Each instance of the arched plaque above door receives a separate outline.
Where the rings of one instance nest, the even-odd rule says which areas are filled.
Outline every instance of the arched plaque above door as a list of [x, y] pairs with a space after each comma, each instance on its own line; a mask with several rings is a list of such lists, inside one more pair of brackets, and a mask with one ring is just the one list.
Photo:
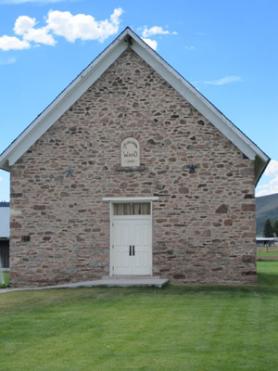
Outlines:
[[129, 137], [125, 139], [124, 139], [121, 144], [121, 166], [124, 167], [136, 167], [140, 166], [140, 148], [139, 143], [135, 138]]

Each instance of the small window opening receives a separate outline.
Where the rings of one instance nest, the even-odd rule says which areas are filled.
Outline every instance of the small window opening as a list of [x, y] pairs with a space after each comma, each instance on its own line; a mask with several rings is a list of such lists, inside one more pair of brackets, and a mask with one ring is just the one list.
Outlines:
[[151, 208], [150, 203], [144, 202], [146, 203], [139, 203], [133, 202], [135, 203], [117, 203], [113, 204], [113, 214], [118, 216], [125, 215], [150, 215], [151, 213]]

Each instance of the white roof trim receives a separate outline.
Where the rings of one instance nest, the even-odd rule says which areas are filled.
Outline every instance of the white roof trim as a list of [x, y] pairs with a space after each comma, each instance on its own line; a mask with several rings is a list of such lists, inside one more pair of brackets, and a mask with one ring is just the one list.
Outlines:
[[107, 202], [119, 203], [136, 202], [145, 202], [158, 201], [159, 199], [159, 197], [154, 196], [151, 196], [147, 197], [104, 197], [103, 196], [102, 201]]
[[105, 71], [123, 52], [128, 46], [126, 40], [126, 36], [131, 36], [131, 48], [143, 59], [164, 79], [175, 89], [221, 132], [225, 136], [241, 151], [249, 158], [254, 160], [257, 154], [266, 164], [269, 160], [269, 157], [245, 135], [211, 103], [188, 82], [169, 65], [139, 37], [130, 29], [130, 28], [126, 28], [81, 74], [57, 97], [3, 153], [0, 157], [0, 168], [8, 170], [40, 137], [44, 133], [67, 111]]
[[195, 88], [178, 73], [155, 52], [146, 44], [142, 42], [140, 38], [136, 34], [132, 37], [138, 42], [132, 44], [132, 49], [154, 69], [164, 79], [190, 103], [198, 111], [205, 117], [225, 136], [250, 159], [254, 159], [256, 155], [259, 155], [263, 160], [268, 161], [268, 156], [262, 151], [244, 134], [229, 120]]
[[81, 96], [109, 67], [122, 53], [127, 48], [127, 44], [123, 43], [121, 39], [116, 39], [113, 43], [90, 64], [65, 90], [36, 118], [0, 156], [0, 168], [7, 170], [50, 128]]

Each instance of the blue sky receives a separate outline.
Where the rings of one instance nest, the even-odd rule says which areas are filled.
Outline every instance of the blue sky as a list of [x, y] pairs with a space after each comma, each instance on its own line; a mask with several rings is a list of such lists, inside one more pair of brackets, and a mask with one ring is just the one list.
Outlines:
[[[0, 0], [0, 151], [2, 152], [9, 144], [91, 60], [107, 46], [119, 32], [127, 26], [131, 27], [153, 47], [175, 68], [194, 85], [273, 159], [257, 188], [257, 194], [260, 195], [278, 192], [278, 58], [278, 1], [274, 0], [190, 0], [118, 0], [105, 0], [99, 1], [79, 0], [63, 1]], [[9, 200], [9, 175], [5, 172], [0, 170], [0, 200]]]

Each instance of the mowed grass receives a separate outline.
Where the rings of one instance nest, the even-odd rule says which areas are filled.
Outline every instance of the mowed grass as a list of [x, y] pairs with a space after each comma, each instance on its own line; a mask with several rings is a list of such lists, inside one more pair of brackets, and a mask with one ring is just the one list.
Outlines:
[[161, 289], [118, 288], [66, 289], [44, 291], [7, 293], [0, 295], [0, 370], [14, 370], [147, 370], [192, 370], [197, 371], [278, 370], [278, 262], [259, 262], [259, 281], [256, 287], [177, 287], [171, 286]]
[[0, 287], [2, 286], [3, 287], [7, 287], [9, 285], [10, 281], [10, 279], [9, 272], [4, 272], [2, 273], [3, 275], [3, 281], [2, 283], [2, 278], [1, 276]]
[[278, 257], [278, 247], [276, 246], [272, 246], [268, 247], [261, 247], [257, 248], [257, 256], [273, 256]]

